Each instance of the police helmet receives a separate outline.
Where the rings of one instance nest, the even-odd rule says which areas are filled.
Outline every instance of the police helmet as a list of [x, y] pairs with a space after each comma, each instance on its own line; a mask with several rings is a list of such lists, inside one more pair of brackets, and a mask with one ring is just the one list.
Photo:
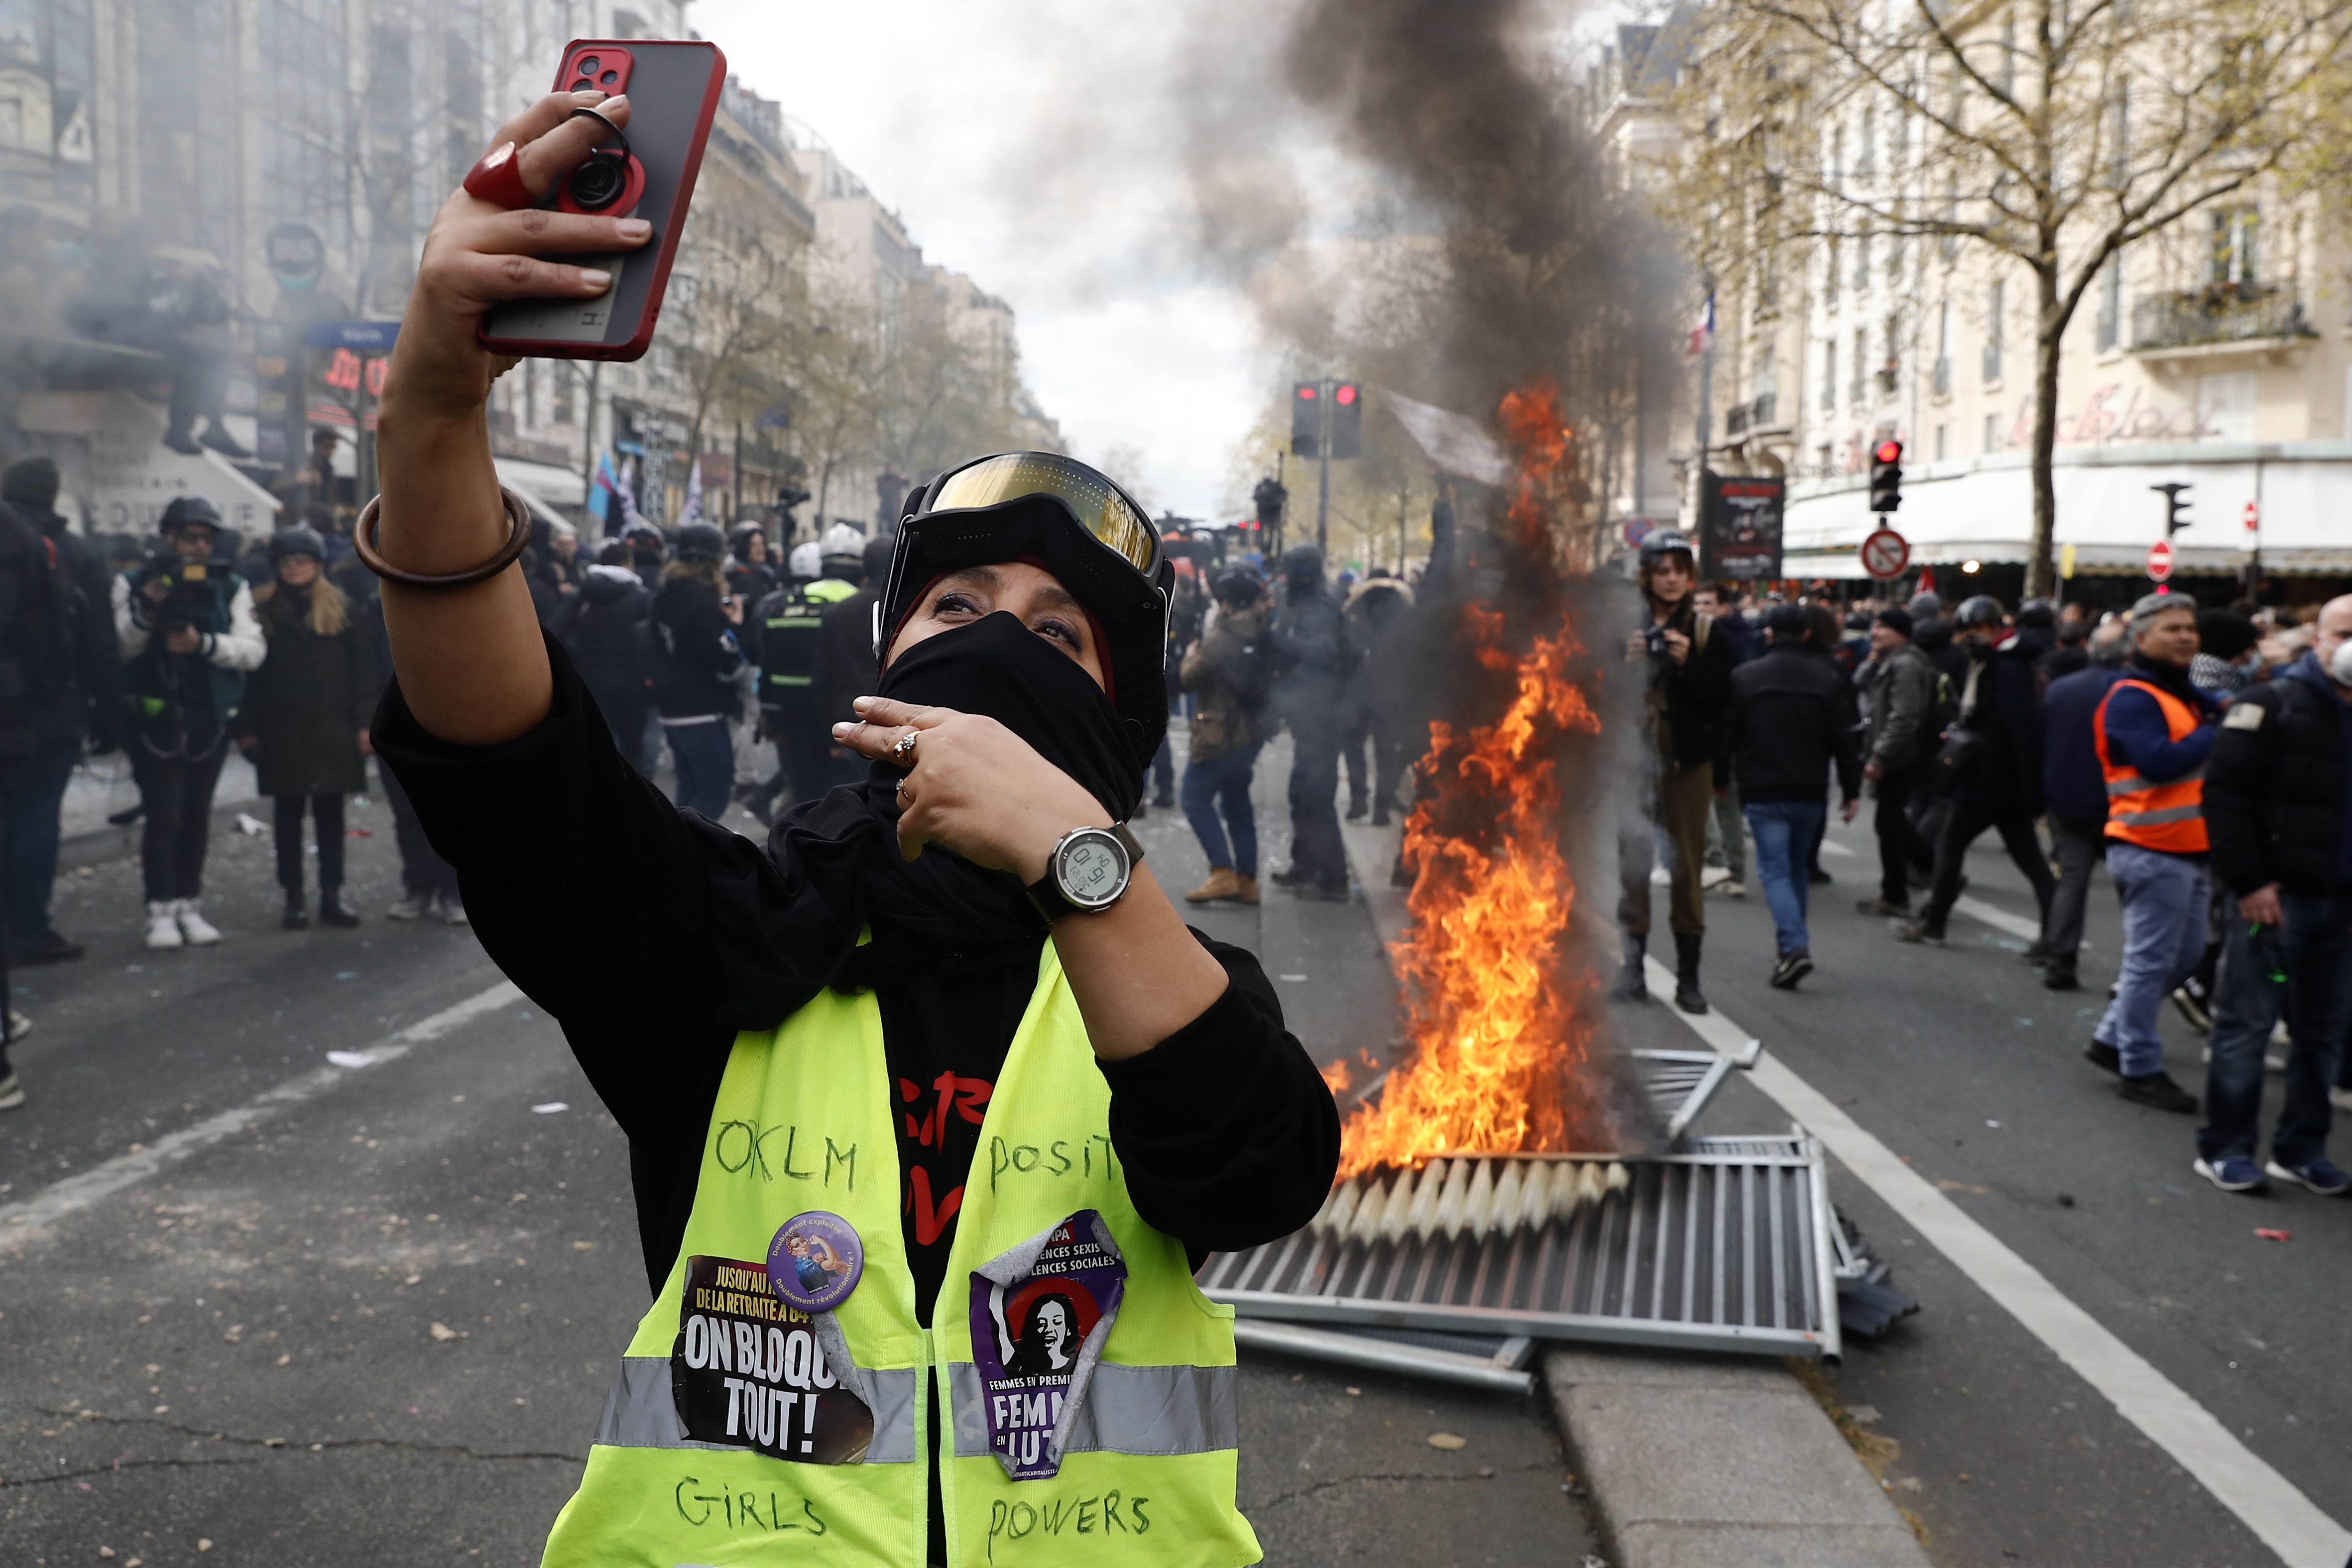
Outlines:
[[1956, 611], [1956, 624], [1960, 629], [2000, 628], [2005, 622], [2005, 613], [1998, 600], [1989, 595], [1978, 594], [1964, 600]]
[[682, 561], [706, 560], [718, 562], [726, 553], [726, 539], [719, 528], [712, 524], [697, 522], [686, 525], [677, 530], [675, 552], [677, 559]]

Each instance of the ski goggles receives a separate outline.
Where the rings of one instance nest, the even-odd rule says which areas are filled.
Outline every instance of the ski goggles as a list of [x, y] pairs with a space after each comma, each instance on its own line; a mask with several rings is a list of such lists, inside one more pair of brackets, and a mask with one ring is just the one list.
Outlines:
[[1092, 467], [1058, 454], [1019, 451], [983, 457], [940, 476], [922, 495], [914, 517], [982, 508], [1032, 497], [1050, 497], [1063, 502], [1084, 532], [1125, 560], [1149, 581], [1157, 580], [1163, 559], [1160, 534], [1142, 507], [1110, 480]]

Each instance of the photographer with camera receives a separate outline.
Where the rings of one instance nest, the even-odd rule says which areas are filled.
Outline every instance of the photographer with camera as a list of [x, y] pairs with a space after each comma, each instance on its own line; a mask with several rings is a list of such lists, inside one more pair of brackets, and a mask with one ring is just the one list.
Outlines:
[[1625, 639], [1625, 658], [1646, 665], [1644, 705], [1646, 724], [1644, 810], [1621, 823], [1619, 840], [1623, 968], [1612, 994], [1620, 1000], [1645, 1000], [1644, 956], [1651, 923], [1650, 883], [1657, 827], [1663, 827], [1673, 848], [1669, 919], [1676, 947], [1675, 1006], [1694, 1015], [1708, 1010], [1698, 980], [1705, 917], [1701, 882], [1721, 722], [1730, 701], [1734, 655], [1730, 638], [1715, 634], [1712, 618], [1696, 612], [1692, 601], [1697, 575], [1691, 540], [1676, 529], [1657, 529], [1644, 538], [1639, 551], [1639, 583], [1647, 612], [1646, 623]]
[[185, 495], [169, 504], [160, 524], [166, 549], [140, 570], [117, 580], [112, 598], [131, 716], [129, 753], [144, 814], [142, 854], [149, 924], [144, 944], [152, 950], [213, 945], [221, 935], [200, 913], [199, 903], [214, 792], [228, 750], [230, 727], [243, 697], [247, 674], [259, 667], [268, 651], [246, 582], [213, 555], [222, 532], [221, 514], [208, 498]]

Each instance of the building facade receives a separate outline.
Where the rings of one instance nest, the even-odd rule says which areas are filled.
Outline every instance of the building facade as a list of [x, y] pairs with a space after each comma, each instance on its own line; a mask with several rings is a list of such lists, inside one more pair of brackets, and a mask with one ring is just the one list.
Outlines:
[[[2175, 508], [2158, 486], [2184, 486], [2172, 544], [2178, 577], [2213, 598], [2258, 559], [2270, 597], [2303, 601], [2336, 590], [2352, 567], [2352, 256], [2343, 224], [2314, 199], [2288, 200], [2262, 183], [2127, 248], [2102, 270], [2062, 339], [2053, 469], [2058, 564], [2074, 597], [2122, 598], [2145, 589], [2147, 557]], [[1861, 543], [1883, 521], [1868, 510], [1869, 449], [1890, 435], [1905, 443], [1903, 507], [1889, 521], [1910, 544], [1911, 581], [1923, 568], [1944, 588], [1977, 581], [2014, 598], [2032, 540], [2031, 439], [2034, 416], [2033, 277], [2023, 266], [1969, 240], [1872, 232], [1850, 212], [1823, 215], [1822, 238], [1742, 258], [1737, 279], [1693, 290], [1694, 351], [1656, 458], [1673, 467], [1683, 523], [1695, 523], [1699, 447], [1711, 471], [1785, 478], [1784, 578], [1862, 580]], [[1595, 126], [1630, 179], [1663, 188], [1678, 177], [1694, 112], [1685, 77], [1696, 9], [1680, 5], [1659, 28], [1622, 28], [1591, 76]], [[1920, 143], [1906, 141], [1895, 106], [1863, 85], [1813, 83], [1803, 133], [1819, 136], [1828, 178], [1865, 195], [1917, 183]]]

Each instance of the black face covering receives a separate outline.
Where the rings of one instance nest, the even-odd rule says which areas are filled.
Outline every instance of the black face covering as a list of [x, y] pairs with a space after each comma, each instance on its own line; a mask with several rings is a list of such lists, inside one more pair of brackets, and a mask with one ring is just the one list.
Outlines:
[[[716, 825], [688, 815], [688, 825], [740, 849], [711, 859], [713, 870], [732, 861], [740, 875], [713, 874], [714, 932], [730, 988], [724, 1009], [741, 1029], [769, 1028], [824, 986], [860, 987], [906, 963], [957, 955], [974, 960], [1034, 947], [1046, 928], [1014, 874], [983, 869], [933, 843], [909, 863], [898, 848], [895, 790], [904, 770], [877, 762], [866, 779], [794, 810], [772, 831], [763, 855]], [[1142, 798], [1143, 770], [1125, 744], [1123, 726], [1104, 693], [1076, 663], [1005, 612], [920, 642], [892, 664], [876, 694], [903, 702], [988, 715], [1012, 729], [1123, 821]], [[871, 928], [873, 942], [856, 946], [860, 928]]]
[[[1122, 724], [1103, 689], [1075, 660], [1004, 612], [915, 643], [885, 671], [877, 695], [896, 701], [987, 716], [998, 720], [1088, 791], [1118, 821], [1126, 821], [1142, 797], [1143, 776], [1126, 746]], [[877, 777], [893, 790], [902, 771], [877, 763]]]

